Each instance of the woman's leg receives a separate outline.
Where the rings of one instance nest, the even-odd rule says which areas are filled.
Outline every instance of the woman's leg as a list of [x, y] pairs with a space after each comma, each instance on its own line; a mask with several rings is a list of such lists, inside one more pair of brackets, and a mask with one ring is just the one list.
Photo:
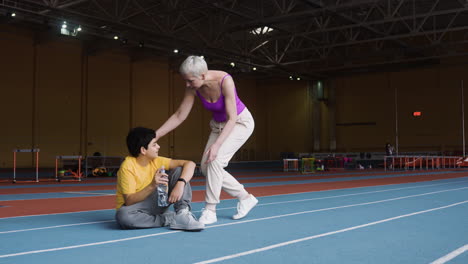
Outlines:
[[[222, 189], [232, 196], [239, 198], [248, 195], [243, 186], [230, 174], [224, 169], [234, 155], [248, 139], [252, 133], [254, 128], [254, 121], [249, 111], [246, 109], [239, 115], [235, 126], [230, 134], [223, 143], [218, 151], [216, 159], [208, 164], [204, 164], [207, 158], [204, 154], [201, 164], [202, 171], [206, 178], [206, 195], [205, 199], [208, 204], [218, 204], [220, 195]], [[210, 124], [212, 129], [208, 142], [205, 148], [205, 150], [215, 142], [222, 130], [225, 124], [212, 121]]]

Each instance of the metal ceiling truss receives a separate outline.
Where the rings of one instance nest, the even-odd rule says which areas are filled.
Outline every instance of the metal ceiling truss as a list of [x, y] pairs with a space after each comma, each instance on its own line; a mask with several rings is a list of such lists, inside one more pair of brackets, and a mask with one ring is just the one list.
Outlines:
[[[159, 0], [0, 0], [0, 10], [21, 12], [23, 19], [36, 23], [44, 23], [44, 18], [51, 23], [58, 23], [63, 19], [83, 26], [85, 33], [94, 36], [87, 42], [102, 38], [110, 38], [115, 34], [127, 39], [128, 47], [144, 41], [146, 49], [153, 49], [158, 56], [166, 53], [169, 57], [175, 58], [171, 51], [176, 47], [183, 54], [202, 54], [218, 66], [227, 65], [232, 61], [239, 65], [233, 71], [251, 72], [252, 67], [270, 75], [284, 74], [316, 79], [390, 65], [394, 66], [413, 61], [429, 61], [433, 63], [438, 58], [465, 54], [468, 49], [468, 0]], [[252, 33], [253, 29], [269, 26], [273, 31]]]

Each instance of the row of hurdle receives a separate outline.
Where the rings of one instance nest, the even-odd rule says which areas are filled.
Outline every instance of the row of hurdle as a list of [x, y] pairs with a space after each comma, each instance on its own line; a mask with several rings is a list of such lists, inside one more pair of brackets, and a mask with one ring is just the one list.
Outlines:
[[283, 172], [290, 172], [313, 173], [319, 171], [335, 169], [343, 169], [349, 164], [353, 164], [353, 159], [346, 157], [328, 157], [324, 159], [320, 159], [312, 157], [306, 157], [302, 158], [291, 158], [283, 159]]
[[[458, 156], [385, 156], [383, 166], [385, 170], [419, 170], [442, 169], [459, 168], [468, 166], [468, 157], [466, 160], [462, 157]], [[318, 170], [331, 169], [342, 169], [347, 167], [347, 163], [353, 165], [353, 161], [351, 158], [341, 157], [331, 157], [326, 159], [306, 158], [299, 159], [297, 158], [293, 158], [283, 159], [283, 172], [291, 172], [312, 173]]]
[[283, 159], [283, 171], [288, 172], [294, 172], [309, 173], [313, 173], [317, 170], [324, 170], [324, 165], [322, 164], [322, 160], [317, 159], [313, 158], [303, 158], [299, 159]]
[[434, 169], [444, 169], [465, 167], [468, 163], [464, 159], [463, 157], [455, 156], [385, 156], [384, 161], [384, 167], [386, 171], [387, 169], [394, 170], [414, 170], [418, 169], [420, 170], [427, 169], [425, 170]]
[[[92, 156], [86, 157], [79, 155], [62, 155], [58, 156], [55, 156], [55, 180], [60, 182], [65, 179], [69, 179], [79, 181], [81, 181], [84, 176], [86, 176], [87, 171], [92, 168], [102, 168], [117, 169], [120, 167], [120, 163], [123, 161], [123, 157], [96, 156]], [[17, 157], [18, 153], [34, 153], [35, 177], [32, 181], [39, 182], [39, 166], [40, 148], [34, 148], [30, 149], [13, 149], [13, 183], [17, 183]], [[69, 175], [65, 175], [63, 171], [59, 170], [59, 167], [63, 166], [65, 161], [70, 161], [76, 163], [76, 170], [72, 171], [70, 169]], [[84, 169], [82, 164], [85, 160]]]

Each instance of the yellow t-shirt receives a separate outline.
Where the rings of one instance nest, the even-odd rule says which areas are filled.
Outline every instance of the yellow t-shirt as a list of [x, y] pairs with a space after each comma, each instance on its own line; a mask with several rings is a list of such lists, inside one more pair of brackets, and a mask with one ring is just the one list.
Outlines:
[[117, 204], [116, 209], [119, 209], [125, 202], [123, 194], [130, 194], [138, 192], [142, 190], [152, 182], [154, 175], [159, 168], [163, 166], [167, 169], [172, 169], [169, 167], [171, 159], [163, 157], [158, 157], [153, 160], [146, 166], [140, 166], [137, 162], [136, 158], [128, 156], [121, 165], [119, 170], [117, 174], [118, 177], [117, 182], [117, 193], [116, 191]]

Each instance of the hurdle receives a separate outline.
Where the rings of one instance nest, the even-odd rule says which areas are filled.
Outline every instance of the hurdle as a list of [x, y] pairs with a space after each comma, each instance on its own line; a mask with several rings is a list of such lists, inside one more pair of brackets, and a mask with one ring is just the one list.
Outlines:
[[283, 170], [284, 172], [293, 171], [299, 171], [299, 163], [298, 159], [283, 159]]
[[39, 155], [40, 149], [14, 149], [13, 152], [13, 183], [16, 183], [16, 157], [17, 153], [35, 153], [35, 157], [36, 173], [36, 182], [39, 182], [39, 173], [38, 175], [39, 167]]
[[301, 167], [301, 173], [305, 174], [306, 173], [315, 173], [315, 158], [302, 158]]
[[78, 169], [76, 173], [72, 172], [72, 176], [79, 181], [81, 181], [82, 174], [81, 167], [82, 160], [82, 156], [56, 156], [55, 163], [55, 180], [59, 182], [63, 180], [59, 177], [58, 169], [59, 161], [70, 160], [78, 160]]
[[331, 157], [326, 157], [324, 163], [325, 161], [325, 168], [328, 170], [344, 170], [345, 161], [344, 163], [344, 161], [345, 157], [339, 156], [329, 156]]

